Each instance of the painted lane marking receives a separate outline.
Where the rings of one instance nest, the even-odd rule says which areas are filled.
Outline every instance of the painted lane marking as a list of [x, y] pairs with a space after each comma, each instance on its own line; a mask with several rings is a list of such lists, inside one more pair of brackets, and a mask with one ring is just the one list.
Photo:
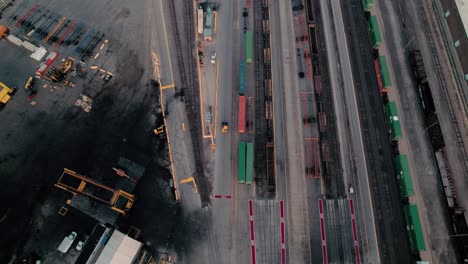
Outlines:
[[256, 260], [255, 245], [254, 228], [253, 209], [253, 201], [251, 200], [249, 200], [249, 217], [250, 225], [251, 243], [252, 262], [252, 264], [256, 264]]
[[285, 230], [284, 211], [284, 201], [282, 200], [280, 200], [280, 217], [281, 235], [281, 262], [282, 264], [286, 264], [286, 258], [285, 241]]
[[327, 255], [326, 240], [325, 227], [323, 209], [323, 200], [321, 199], [319, 199], [319, 207], [320, 221], [321, 231], [322, 247], [323, 263], [326, 264], [328, 263]]
[[349, 200], [352, 225], [353, 232], [354, 244], [356, 259], [356, 264], [360, 264], [360, 257], [358, 240], [356, 222], [356, 220], [354, 212], [354, 204], [352, 199]]

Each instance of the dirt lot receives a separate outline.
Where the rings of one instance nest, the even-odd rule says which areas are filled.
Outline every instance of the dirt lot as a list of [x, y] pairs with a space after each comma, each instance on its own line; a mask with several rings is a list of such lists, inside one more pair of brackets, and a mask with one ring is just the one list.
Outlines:
[[[88, 232], [91, 220], [73, 213], [67, 221], [57, 217], [58, 210], [63, 206], [69, 195], [53, 186], [65, 167], [96, 178], [109, 171], [121, 155], [146, 166], [146, 173], [138, 186], [135, 193], [138, 199], [130, 216], [120, 220], [121, 227], [134, 225], [141, 229], [144, 242], [152, 248], [171, 247], [173, 239], [190, 243], [185, 238], [186, 234], [174, 227], [180, 222], [183, 214], [172, 201], [167, 182], [168, 172], [163, 166], [167, 165], [165, 146], [154, 137], [152, 131], [159, 121], [157, 117], [158, 91], [151, 82], [152, 76], [151, 59], [148, 41], [145, 37], [150, 29], [143, 26], [146, 18], [145, 1], [97, 1], [93, 0], [75, 1], [15, 1], [15, 6], [4, 13], [0, 23], [10, 26], [13, 34], [20, 37], [26, 34], [27, 30], [15, 27], [11, 15], [18, 13], [20, 18], [37, 3], [45, 9], [53, 11], [58, 16], [82, 22], [88, 30], [92, 28], [103, 33], [108, 42], [98, 60], [86, 60], [87, 72], [75, 78], [76, 87], [41, 87], [45, 82], [40, 80], [35, 106], [30, 105], [24, 85], [39, 63], [29, 58], [29, 52], [4, 40], [0, 41], [0, 82], [20, 88], [0, 114], [0, 186], [2, 186], [0, 212], [0, 263], [8, 263], [13, 255], [19, 258], [32, 253], [47, 255], [56, 248], [63, 236], [76, 227]], [[73, 104], [82, 92], [94, 99], [93, 109], [87, 114]], [[68, 56], [77, 57], [74, 46], [63, 45], [56, 50], [60, 53], [60, 59]], [[113, 73], [113, 78], [107, 83], [100, 79], [100, 73], [90, 68], [95, 65]], [[53, 47], [37, 36], [30, 41], [36, 45], [43, 45], [49, 51]], [[54, 225], [61, 226], [55, 230]]]

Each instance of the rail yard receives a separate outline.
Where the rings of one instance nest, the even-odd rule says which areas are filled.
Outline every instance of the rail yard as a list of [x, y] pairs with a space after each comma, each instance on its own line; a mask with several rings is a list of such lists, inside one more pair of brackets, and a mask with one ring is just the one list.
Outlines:
[[468, 17], [462, 6], [466, 0], [394, 1], [370, 0], [201, 0], [85, 1], [3, 0], [0, 5], [0, 182], [2, 187], [0, 213], [0, 263], [191, 263], [284, 263], [467, 263], [468, 155], [467, 111], [466, 36]]

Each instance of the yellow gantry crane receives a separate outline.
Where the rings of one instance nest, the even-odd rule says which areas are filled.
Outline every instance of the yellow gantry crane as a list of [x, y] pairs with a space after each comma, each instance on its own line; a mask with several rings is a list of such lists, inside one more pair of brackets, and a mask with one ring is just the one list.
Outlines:
[[[64, 190], [70, 192], [74, 195], [82, 195], [109, 205], [113, 210], [125, 215], [131, 208], [135, 200], [134, 194], [133, 195], [121, 190], [115, 190], [109, 187], [77, 173], [64, 167], [64, 171], [55, 186]], [[95, 191], [100, 188], [99, 192]], [[70, 199], [67, 203], [71, 203]]]

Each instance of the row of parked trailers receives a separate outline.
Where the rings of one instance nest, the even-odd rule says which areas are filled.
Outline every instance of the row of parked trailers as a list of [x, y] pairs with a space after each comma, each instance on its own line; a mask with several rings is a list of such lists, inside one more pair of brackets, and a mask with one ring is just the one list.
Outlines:
[[[400, 195], [404, 203], [403, 208], [408, 235], [410, 242], [411, 251], [415, 253], [425, 251], [426, 249], [425, 243], [417, 207], [415, 204], [409, 203], [409, 197], [414, 196], [414, 190], [407, 155], [402, 154], [398, 154], [393, 158], [397, 173], [397, 178], [399, 183]], [[385, 56], [380, 54], [378, 49], [382, 43], [382, 37], [377, 18], [376, 16], [371, 14], [374, 4], [374, 0], [362, 0], [363, 10], [368, 20], [368, 25], [369, 41], [375, 56], [374, 63], [379, 89], [383, 96], [392, 88], [392, 83], [389, 71], [387, 60]], [[392, 101], [387, 101], [384, 108], [387, 124], [389, 128], [389, 136], [392, 141], [397, 142], [402, 136], [402, 131], [396, 103]]]
[[244, 183], [251, 184], [253, 183], [254, 153], [253, 143], [239, 142], [238, 145], [238, 182], [240, 183]]

